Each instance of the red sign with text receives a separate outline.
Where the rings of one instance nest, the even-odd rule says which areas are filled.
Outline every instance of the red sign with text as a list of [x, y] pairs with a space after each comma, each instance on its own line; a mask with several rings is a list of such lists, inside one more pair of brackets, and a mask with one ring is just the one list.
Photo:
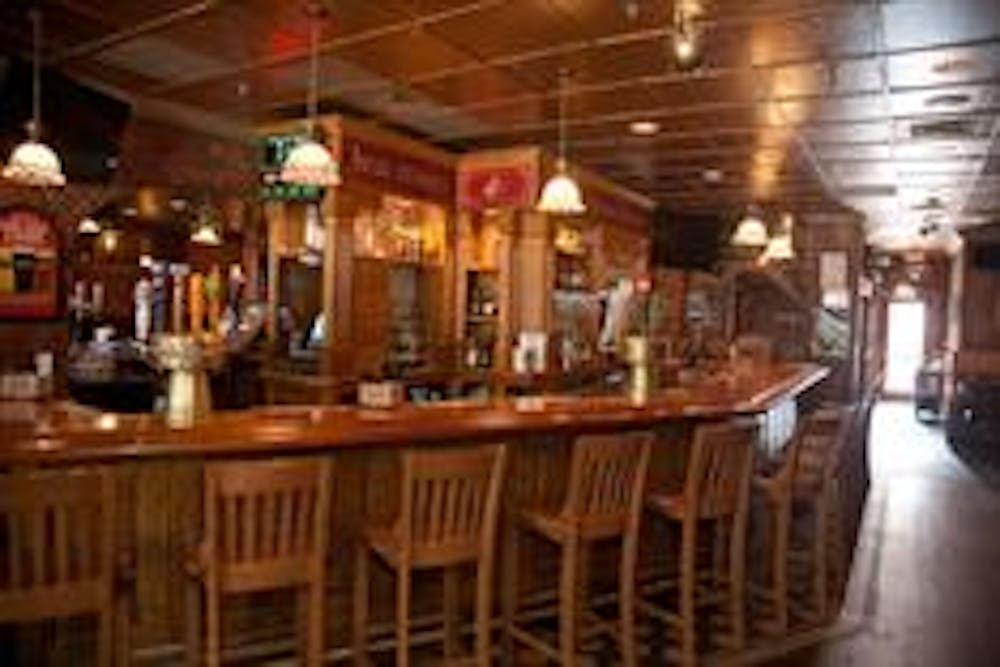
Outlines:
[[477, 211], [492, 208], [502, 208], [527, 209], [533, 207], [538, 184], [535, 171], [529, 163], [519, 165], [493, 166], [461, 170], [458, 179], [458, 203], [460, 208]]
[[0, 211], [0, 318], [46, 318], [55, 317], [57, 313], [58, 275], [58, 243], [53, 226], [49, 220], [31, 209], [15, 208]]
[[365, 141], [355, 137], [345, 136], [342, 142], [341, 165], [344, 179], [359, 178], [375, 183], [389, 192], [426, 200], [450, 204], [454, 201], [455, 177], [454, 170], [429, 160], [421, 159], [381, 145]]

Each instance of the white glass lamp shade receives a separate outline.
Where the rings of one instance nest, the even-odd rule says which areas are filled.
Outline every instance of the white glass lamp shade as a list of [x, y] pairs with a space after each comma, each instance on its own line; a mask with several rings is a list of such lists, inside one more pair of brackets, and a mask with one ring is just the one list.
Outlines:
[[97, 221], [90, 217], [85, 217], [78, 223], [77, 232], [82, 235], [95, 235], [101, 232], [101, 226]]
[[738, 226], [731, 238], [731, 244], [735, 246], [746, 247], [757, 247], [762, 248], [768, 245], [769, 239], [766, 225], [759, 219], [753, 216], [747, 216], [739, 222]]
[[221, 245], [222, 241], [221, 237], [217, 229], [212, 224], [200, 224], [191, 235], [190, 240], [195, 243], [202, 245], [215, 246]]
[[326, 187], [339, 185], [341, 181], [339, 165], [327, 148], [314, 140], [308, 139], [294, 147], [288, 155], [282, 166], [280, 177], [281, 181], [292, 184]]
[[536, 209], [543, 213], [567, 215], [576, 215], [584, 213], [586, 209], [580, 188], [576, 181], [567, 173], [565, 163], [560, 162], [557, 168], [557, 173], [546, 182], [542, 190]]
[[43, 143], [33, 140], [28, 140], [17, 146], [12, 153], [7, 164], [3, 169], [3, 174], [5, 178], [20, 184], [35, 187], [59, 187], [65, 185], [66, 180], [59, 157], [50, 147]]
[[795, 255], [791, 235], [787, 233], [785, 233], [772, 237], [768, 242], [764, 254], [767, 260], [774, 261], [780, 261], [793, 259]]

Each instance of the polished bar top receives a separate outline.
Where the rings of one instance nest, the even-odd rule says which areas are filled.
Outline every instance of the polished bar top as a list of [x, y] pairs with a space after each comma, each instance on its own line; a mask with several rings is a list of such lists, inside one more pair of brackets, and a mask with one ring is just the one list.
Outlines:
[[52, 463], [90, 462], [169, 457], [251, 456], [314, 452], [342, 448], [440, 442], [499, 440], [521, 434], [611, 429], [641, 428], [663, 421], [691, 418], [712, 418], [763, 412], [782, 399], [794, 397], [822, 381], [829, 374], [827, 368], [811, 364], [778, 364], [757, 366], [740, 374], [724, 373], [693, 386], [662, 390], [637, 403], [622, 395], [588, 397], [548, 396], [410, 404], [386, 410], [346, 406], [307, 406], [263, 407], [242, 411], [218, 411], [189, 429], [170, 429], [160, 415], [124, 415], [97, 412], [68, 403], [37, 404], [0, 403], [0, 466]]

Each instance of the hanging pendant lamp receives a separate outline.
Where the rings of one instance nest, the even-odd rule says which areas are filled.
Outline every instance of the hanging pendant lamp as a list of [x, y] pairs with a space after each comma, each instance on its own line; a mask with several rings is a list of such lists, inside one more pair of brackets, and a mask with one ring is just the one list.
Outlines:
[[782, 216], [780, 232], [770, 238], [764, 251], [761, 258], [762, 263], [773, 261], [785, 261], [794, 259], [795, 255], [792, 236], [793, 218], [791, 214], [786, 213]]
[[194, 243], [207, 246], [218, 246], [222, 244], [221, 223], [215, 210], [207, 201], [198, 210], [194, 227], [190, 239]]
[[319, 65], [319, 44], [320, 28], [319, 19], [320, 9], [314, 5], [311, 9], [310, 58], [310, 69], [307, 99], [308, 129], [307, 136], [290, 151], [281, 167], [280, 180], [286, 183], [300, 185], [326, 187], [339, 185], [341, 181], [339, 164], [325, 145], [316, 139], [316, 119], [318, 111]]
[[769, 243], [769, 237], [766, 225], [758, 216], [752, 206], [740, 221], [737, 226], [730, 240], [731, 245], [740, 247], [763, 248]]
[[559, 153], [556, 165], [556, 173], [544, 184], [536, 209], [543, 213], [563, 215], [579, 215], [586, 211], [580, 187], [574, 179], [568, 174], [568, 163], [566, 157], [566, 82], [567, 74], [564, 69], [560, 74], [558, 131]]
[[16, 146], [2, 172], [3, 177], [19, 184], [34, 187], [57, 187], [65, 185], [66, 180], [59, 157], [54, 150], [40, 140], [41, 128], [41, 63], [42, 19], [40, 10], [32, 9], [30, 13], [33, 33], [33, 52], [32, 75], [33, 79], [32, 104], [32, 118], [27, 127], [28, 139]]

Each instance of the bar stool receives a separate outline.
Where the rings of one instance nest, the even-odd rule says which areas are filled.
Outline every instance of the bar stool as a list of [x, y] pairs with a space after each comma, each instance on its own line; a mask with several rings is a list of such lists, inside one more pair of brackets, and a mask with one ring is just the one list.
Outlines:
[[[573, 444], [568, 483], [562, 508], [550, 512], [529, 510], [518, 511], [505, 545], [504, 619], [510, 657], [513, 661], [514, 642], [520, 643], [549, 659], [568, 667], [576, 665], [580, 618], [588, 609], [583, 561], [588, 547], [599, 540], [621, 539], [618, 604], [620, 617], [617, 630], [622, 664], [631, 667], [638, 665], [635, 632], [635, 595], [638, 534], [643, 495], [653, 436], [645, 433], [582, 436]], [[558, 646], [554, 646], [517, 624], [518, 562], [517, 535], [519, 530], [529, 532], [559, 546], [561, 550], [559, 597], [559, 629]], [[614, 634], [614, 625], [597, 623], [598, 630]]]
[[[697, 663], [697, 610], [707, 607], [723, 607], [729, 625], [731, 650], [740, 651], [744, 644], [744, 593], [745, 545], [752, 461], [757, 437], [757, 425], [752, 419], [738, 419], [723, 423], [697, 426], [694, 432], [683, 490], [680, 494], [648, 493], [646, 505], [651, 514], [661, 517], [673, 525], [680, 524], [681, 540], [679, 581], [666, 581], [667, 588], [678, 590], [677, 612], [643, 598], [641, 606], [647, 614], [666, 623], [669, 630], [679, 631], [682, 664], [689, 666]], [[712, 528], [709, 565], [704, 567], [705, 554], [699, 552], [700, 531]]]
[[353, 650], [356, 665], [368, 663], [368, 629], [370, 582], [370, 554], [374, 553], [394, 572], [396, 579], [396, 667], [410, 666], [410, 626], [411, 582], [415, 570], [442, 569], [445, 577], [446, 657], [451, 659], [453, 650], [450, 604], [455, 596], [456, 568], [467, 563], [476, 565], [475, 664], [479, 667], [487, 667], [491, 660], [491, 618], [495, 541], [499, 502], [506, 461], [506, 445], [411, 449], [403, 454], [400, 512], [392, 527], [367, 527], [357, 547], [355, 572]]
[[[324, 651], [326, 571], [325, 567], [331, 510], [332, 463], [327, 459], [292, 459], [268, 461], [208, 463], [204, 470], [204, 522], [202, 542], [188, 564], [189, 574], [197, 579], [203, 588], [206, 635], [205, 661], [209, 667], [218, 667], [222, 661], [222, 603], [225, 595], [288, 589], [294, 589], [298, 596], [300, 622], [304, 622], [304, 663], [311, 666], [322, 664]], [[191, 663], [198, 664], [196, 646], [189, 646]], [[200, 609], [189, 609], [191, 617], [200, 617]]]
[[840, 473], [840, 459], [853, 425], [855, 413], [853, 406], [824, 407], [810, 415], [797, 458], [791, 486], [791, 516], [787, 558], [790, 569], [789, 583], [810, 582], [802, 591], [793, 586], [788, 590], [789, 612], [809, 622], [823, 622], [829, 616], [832, 584], [831, 575], [836, 572], [836, 565], [831, 569], [831, 555], [836, 554], [840, 523], [843, 519], [840, 509], [839, 489], [842, 481]]
[[10, 475], [0, 479], [0, 623], [23, 623], [88, 614], [98, 616], [97, 663], [102, 666], [128, 663], [128, 614], [116, 537], [116, 503], [115, 480], [109, 469], [102, 467]]

